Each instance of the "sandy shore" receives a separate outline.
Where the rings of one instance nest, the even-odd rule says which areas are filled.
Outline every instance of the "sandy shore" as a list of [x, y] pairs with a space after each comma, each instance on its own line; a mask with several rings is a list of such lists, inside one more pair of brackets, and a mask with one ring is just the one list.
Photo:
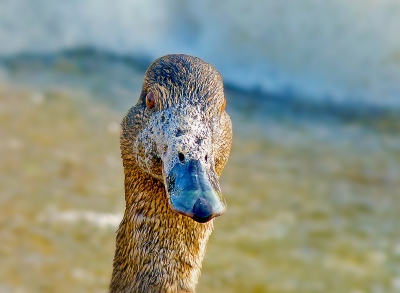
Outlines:
[[[400, 212], [400, 134], [392, 130], [400, 125], [400, 121], [390, 120], [394, 125], [382, 129], [379, 121], [345, 120], [341, 117], [322, 119], [306, 114], [296, 118], [294, 109], [280, 115], [268, 104], [262, 109], [244, 94], [228, 92], [228, 110], [234, 119], [235, 135], [231, 158], [222, 178], [222, 188], [228, 203], [228, 212], [216, 220], [216, 228], [209, 244], [198, 292], [305, 292], [400, 292]], [[131, 73], [121, 65], [114, 65], [95, 75], [75, 69], [74, 64], [61, 63], [50, 69], [8, 68], [0, 84], [0, 171], [0, 237], [1, 241], [0, 292], [107, 292], [111, 270], [116, 228], [124, 208], [123, 195], [123, 175], [118, 143], [119, 123], [129, 105], [135, 104], [143, 73]], [[115, 80], [110, 79], [110, 73], [119, 75]]]

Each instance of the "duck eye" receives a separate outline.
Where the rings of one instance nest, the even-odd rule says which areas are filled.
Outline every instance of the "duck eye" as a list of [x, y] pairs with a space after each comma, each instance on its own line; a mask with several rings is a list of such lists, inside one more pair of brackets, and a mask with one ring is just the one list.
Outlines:
[[226, 106], [226, 100], [224, 97], [223, 103], [221, 107], [221, 112], [225, 110]]
[[155, 100], [154, 93], [151, 91], [149, 91], [146, 96], [146, 105], [148, 109], [152, 109], [153, 108], [155, 104]]

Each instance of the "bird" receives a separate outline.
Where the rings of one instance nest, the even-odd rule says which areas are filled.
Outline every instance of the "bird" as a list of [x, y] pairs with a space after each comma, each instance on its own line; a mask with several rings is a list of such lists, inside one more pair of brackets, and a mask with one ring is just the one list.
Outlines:
[[213, 229], [214, 218], [223, 214], [226, 209], [226, 202], [221, 192], [219, 179], [229, 157], [232, 141], [232, 125], [230, 117], [225, 110], [226, 102], [222, 78], [219, 72], [210, 64], [197, 57], [183, 54], [170, 54], [155, 60], [146, 71], [139, 99], [122, 120], [120, 138], [120, 146], [125, 178], [125, 211], [116, 236], [116, 245], [111, 282], [109, 288], [110, 293], [124, 292], [147, 293], [194, 293], [199, 278], [208, 240]]

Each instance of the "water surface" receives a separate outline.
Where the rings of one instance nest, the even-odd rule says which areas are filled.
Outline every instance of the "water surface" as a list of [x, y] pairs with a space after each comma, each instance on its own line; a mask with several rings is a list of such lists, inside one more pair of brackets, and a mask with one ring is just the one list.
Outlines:
[[[228, 204], [227, 213], [216, 219], [216, 228], [209, 244], [197, 292], [272, 292], [276, 293], [299, 292], [309, 293], [318, 292], [400, 292], [400, 197], [400, 117], [396, 111], [377, 108], [339, 107], [329, 104], [307, 103], [285, 96], [262, 96], [254, 92], [241, 92], [227, 88], [228, 107], [234, 126], [234, 140], [230, 160], [220, 181]], [[124, 211], [123, 172], [119, 151], [119, 124], [127, 109], [136, 102], [143, 78], [143, 69], [140, 65], [97, 56], [59, 56], [49, 59], [37, 58], [3, 63], [0, 86], [0, 150], [1, 154], [0, 203], [0, 259], [0, 292], [107, 292], [112, 266], [116, 229]]]

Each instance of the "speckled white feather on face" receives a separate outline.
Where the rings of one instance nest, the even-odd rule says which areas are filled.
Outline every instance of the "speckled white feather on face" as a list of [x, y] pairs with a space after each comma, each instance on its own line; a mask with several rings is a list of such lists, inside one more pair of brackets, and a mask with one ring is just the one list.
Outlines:
[[213, 135], [213, 121], [206, 120], [200, 107], [188, 105], [184, 107], [171, 107], [155, 113], [151, 116], [147, 125], [138, 136], [135, 143], [135, 150], [145, 150], [136, 154], [141, 168], [164, 183], [166, 173], [169, 174], [171, 170], [175, 165], [192, 160], [199, 160], [206, 168], [209, 179], [215, 189], [219, 190], [219, 186], [215, 175], [208, 173], [215, 173], [214, 158], [212, 141]]

